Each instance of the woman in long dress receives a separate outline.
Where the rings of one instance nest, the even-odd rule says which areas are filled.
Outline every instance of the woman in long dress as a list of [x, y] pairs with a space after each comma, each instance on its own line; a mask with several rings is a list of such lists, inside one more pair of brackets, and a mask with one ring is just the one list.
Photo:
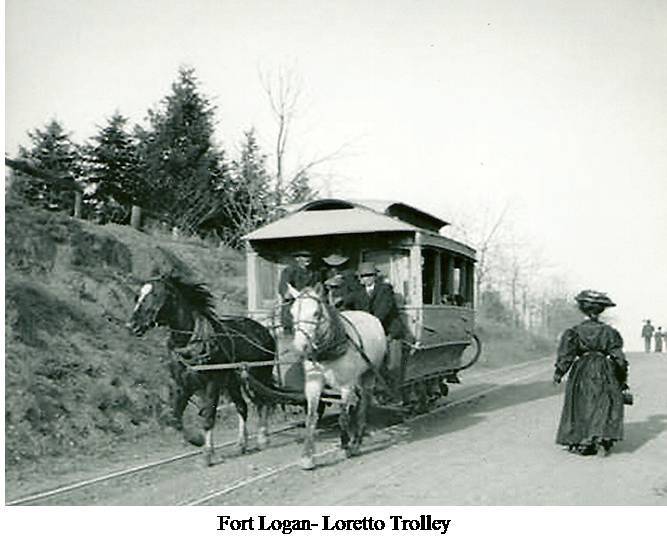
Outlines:
[[623, 392], [627, 387], [628, 364], [622, 349], [624, 340], [616, 329], [600, 321], [599, 316], [606, 308], [615, 305], [606, 294], [591, 290], [585, 290], [575, 297], [579, 308], [587, 317], [585, 321], [565, 331], [559, 346], [553, 382], [559, 384], [563, 376], [569, 371], [565, 392], [565, 398], [556, 440], [558, 444], [568, 446], [570, 451], [584, 455], [607, 455], [615, 442], [623, 438], [624, 399]]

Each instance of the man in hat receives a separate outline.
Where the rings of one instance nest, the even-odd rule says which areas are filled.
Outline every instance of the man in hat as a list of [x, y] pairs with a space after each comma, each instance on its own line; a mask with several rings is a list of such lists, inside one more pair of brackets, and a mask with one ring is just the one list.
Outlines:
[[349, 258], [340, 252], [335, 252], [323, 258], [323, 260], [328, 267], [325, 274], [327, 278], [325, 284], [329, 297], [330, 303], [340, 310], [352, 310], [369, 311], [369, 302], [368, 295], [359, 282], [354, 271], [345, 265], [349, 262]]
[[393, 389], [392, 394], [398, 401], [398, 392], [402, 379], [403, 369], [402, 340], [405, 336], [406, 332], [398, 310], [392, 286], [388, 282], [379, 281], [377, 270], [373, 263], [365, 262], [359, 266], [358, 275], [368, 297], [369, 302], [368, 311], [381, 321], [388, 341], [388, 356], [386, 360], [386, 368], [384, 373]]
[[299, 291], [308, 286], [314, 286], [319, 279], [318, 275], [312, 268], [312, 254], [306, 250], [300, 250], [293, 253], [294, 262], [286, 267], [282, 272], [280, 277], [278, 289], [281, 297], [281, 322], [284, 334], [293, 335], [293, 322], [290, 310], [293, 302], [293, 299], [289, 293], [288, 284]]
[[655, 329], [651, 323], [650, 319], [647, 319], [642, 329], [641, 335], [644, 339], [645, 347], [645, 352], [648, 353], [651, 351], [651, 340], [653, 336]]
[[663, 327], [659, 326], [654, 334], [655, 344], [655, 352], [662, 352], [663, 350], [663, 339], [665, 338], [665, 334], [663, 333], [662, 328]]

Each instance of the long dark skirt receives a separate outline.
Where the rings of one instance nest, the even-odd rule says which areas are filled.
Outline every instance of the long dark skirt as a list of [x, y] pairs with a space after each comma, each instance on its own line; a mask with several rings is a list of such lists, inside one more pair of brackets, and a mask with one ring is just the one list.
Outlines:
[[598, 440], [616, 441], [623, 439], [623, 428], [624, 408], [621, 388], [615, 373], [615, 364], [599, 354], [587, 354], [575, 362], [570, 370], [566, 386], [564, 404], [556, 439], [556, 443], [564, 445], [575, 445], [590, 444]]

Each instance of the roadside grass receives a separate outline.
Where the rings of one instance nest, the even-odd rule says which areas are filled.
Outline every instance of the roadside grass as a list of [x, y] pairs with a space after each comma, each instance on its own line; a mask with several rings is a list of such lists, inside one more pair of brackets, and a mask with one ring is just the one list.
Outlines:
[[547, 356], [554, 354], [556, 349], [555, 343], [547, 339], [519, 328], [492, 321], [481, 319], [476, 324], [476, 332], [482, 342], [482, 353], [479, 360], [476, 364], [477, 367], [497, 368]]

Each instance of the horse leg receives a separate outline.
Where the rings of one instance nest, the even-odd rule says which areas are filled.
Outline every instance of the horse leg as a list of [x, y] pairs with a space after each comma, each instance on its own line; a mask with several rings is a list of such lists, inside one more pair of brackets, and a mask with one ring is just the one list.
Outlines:
[[304, 390], [307, 403], [307, 409], [305, 425], [305, 434], [303, 454], [301, 460], [301, 467], [306, 470], [313, 469], [315, 465], [313, 457], [314, 453], [314, 436], [316, 431], [317, 419], [317, 409], [323, 388], [324, 384], [324, 378], [322, 372], [316, 368], [313, 362], [306, 360], [304, 361], [305, 381]]
[[248, 407], [238, 383], [232, 383], [228, 388], [229, 394], [236, 408], [238, 416], [238, 434], [237, 447], [241, 454], [246, 453], [247, 449], [247, 425]]
[[217, 409], [220, 393], [220, 385], [217, 380], [211, 379], [206, 385], [204, 395], [204, 406], [201, 411], [203, 419], [203, 425], [205, 438], [204, 445], [204, 462], [206, 466], [211, 466], [214, 449], [212, 431], [215, 424]]
[[176, 386], [173, 391], [173, 401], [172, 410], [173, 424], [176, 430], [181, 431], [183, 430], [183, 415], [188, 402], [193, 392], [189, 392], [180, 386]]
[[186, 441], [195, 446], [200, 447], [204, 445], [205, 439], [203, 432], [193, 430], [184, 426], [183, 419], [183, 415], [186, 407], [197, 387], [193, 381], [189, 379], [181, 364], [174, 361], [170, 366], [173, 383], [171, 390], [172, 416], [172, 423], [175, 429], [182, 432]]
[[184, 382], [183, 371], [182, 367], [179, 363], [172, 361], [169, 366], [170, 372], [173, 382], [173, 386], [170, 391], [172, 404], [172, 420], [174, 428], [179, 431], [183, 431], [183, 414], [188, 401], [192, 394], [192, 391], [188, 391]]
[[350, 426], [351, 416], [354, 417], [354, 409], [355, 397], [353, 389], [349, 387], [343, 387], [341, 390], [341, 411], [339, 417], [339, 423], [341, 447], [344, 450], [347, 457], [351, 457], [350, 444]]
[[359, 393], [359, 399], [354, 411], [354, 423], [355, 431], [350, 450], [350, 455], [358, 455], [365, 431], [366, 425], [367, 411], [370, 400], [371, 389], [362, 383], [361, 389]]
[[268, 423], [270, 408], [269, 404], [261, 404], [257, 407], [259, 422], [259, 426], [257, 438], [258, 447], [262, 449], [266, 448], [268, 444]]

